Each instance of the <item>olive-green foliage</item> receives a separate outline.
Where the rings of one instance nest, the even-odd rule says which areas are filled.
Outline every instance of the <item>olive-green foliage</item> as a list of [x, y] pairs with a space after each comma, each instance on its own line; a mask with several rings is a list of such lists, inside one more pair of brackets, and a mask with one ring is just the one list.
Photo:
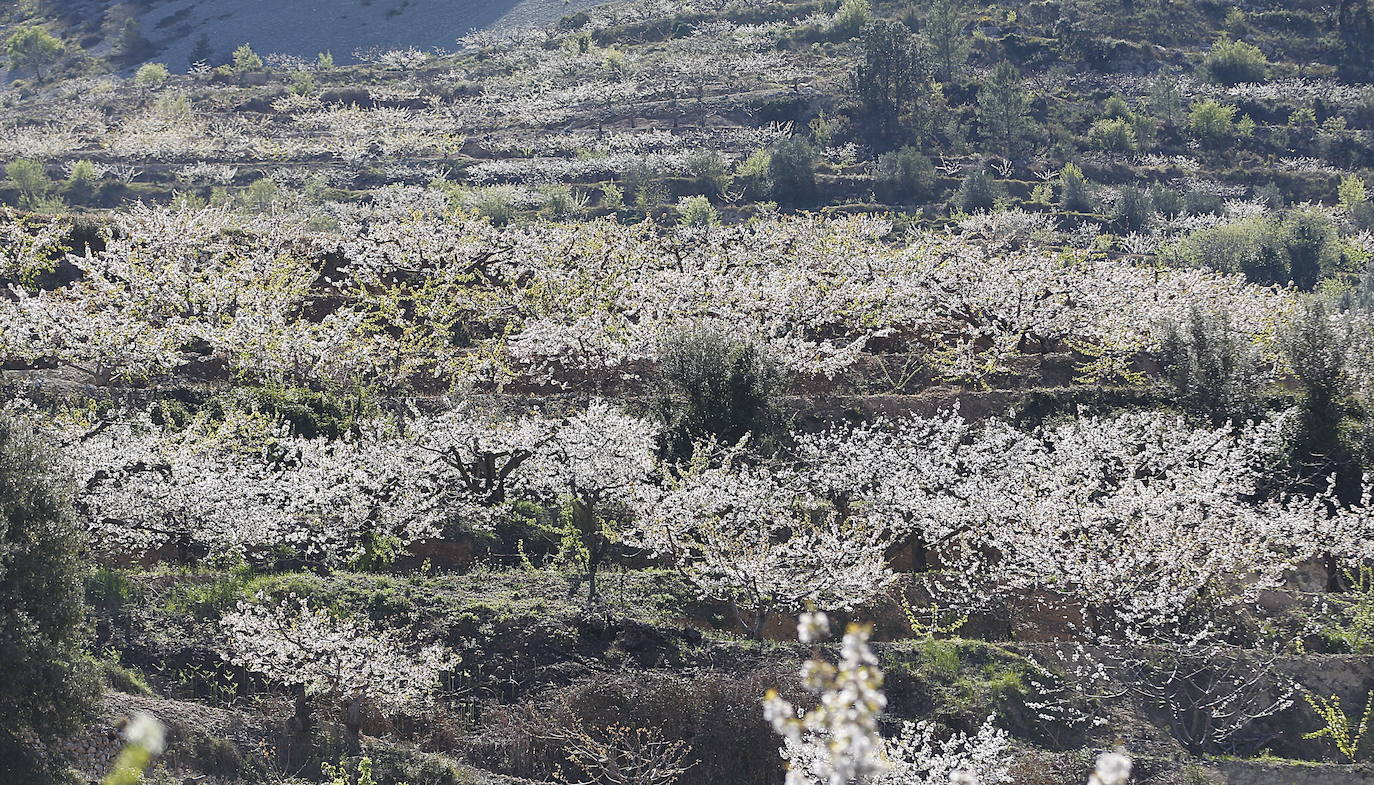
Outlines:
[[1289, 323], [1281, 336], [1281, 346], [1300, 396], [1299, 416], [1287, 436], [1288, 465], [1283, 468], [1284, 480], [1310, 492], [1325, 490], [1329, 478], [1336, 478], [1337, 492], [1346, 502], [1354, 502], [1360, 495], [1363, 472], [1360, 457], [1370, 452], [1351, 442], [1350, 437], [1360, 432], [1349, 425], [1358, 412], [1351, 398], [1351, 381], [1347, 371], [1348, 336], [1335, 328], [1327, 303], [1319, 299], [1308, 303], [1300, 314]]
[[278, 201], [279, 189], [275, 182], [265, 176], [249, 184], [243, 193], [243, 202], [246, 207], [255, 212], [269, 212]]
[[165, 609], [173, 613], [186, 614], [202, 620], [215, 619], [234, 608], [238, 602], [248, 597], [247, 588], [253, 579], [253, 573], [245, 567], [225, 573], [215, 575], [211, 579], [178, 584], [169, 593]]
[[94, 195], [97, 178], [94, 166], [91, 161], [83, 159], [73, 163], [66, 181], [63, 187], [67, 198], [71, 201], [79, 204], [87, 201]]
[[250, 71], [259, 70], [264, 67], [264, 63], [262, 59], [252, 48], [249, 43], [244, 43], [233, 51], [233, 67], [235, 71]]
[[97, 661], [101, 682], [109, 688], [117, 691], [135, 695], [151, 695], [152, 691], [143, 675], [137, 671], [127, 667], [113, 660], [102, 659]]
[[869, 0], [844, 0], [831, 22], [830, 28], [832, 33], [838, 37], [847, 39], [856, 36], [868, 23], [872, 13], [871, 5]]
[[137, 20], [133, 18], [127, 18], [112, 42], [110, 56], [113, 60], [126, 62], [133, 61], [143, 56], [149, 51], [150, 43], [144, 35]]
[[1134, 152], [1137, 148], [1137, 137], [1135, 129], [1126, 118], [1104, 118], [1094, 122], [1089, 131], [1089, 138], [1092, 145], [1098, 149], [1112, 152], [1125, 153]]
[[1236, 330], [1226, 312], [1209, 313], [1194, 306], [1184, 324], [1167, 324], [1161, 352], [1180, 403], [1188, 409], [1204, 414], [1216, 427], [1228, 422], [1238, 422], [1260, 414], [1261, 360], [1255, 347], [1248, 337]]
[[695, 179], [697, 186], [703, 194], [718, 196], [724, 194], [730, 184], [730, 175], [729, 162], [716, 150], [700, 150], [690, 155], [686, 162], [688, 174]]
[[1060, 205], [1065, 211], [1076, 212], [1091, 212], [1094, 208], [1094, 204], [1088, 181], [1080, 167], [1072, 163], [1068, 163], [1062, 168], [1060, 176], [1061, 186]]
[[85, 580], [85, 598], [93, 609], [107, 616], [117, 613], [135, 598], [135, 590], [133, 585], [125, 574], [112, 568], [101, 567], [94, 570]]
[[668, 196], [668, 191], [663, 179], [663, 173], [659, 167], [646, 163], [636, 163], [626, 168], [621, 175], [621, 184], [627, 197], [642, 211], [649, 211], [661, 205]]
[[1127, 233], [1144, 231], [1153, 223], [1156, 212], [1152, 197], [1149, 191], [1139, 188], [1129, 187], [1121, 189], [1118, 200], [1113, 208], [1112, 215], [1113, 220], [1122, 231]]
[[817, 151], [808, 139], [793, 135], [774, 145], [768, 160], [768, 176], [771, 182], [773, 195], [778, 201], [791, 204], [806, 202], [814, 198], [816, 191], [816, 181], [815, 172]]
[[14, 67], [32, 71], [41, 78], [60, 55], [63, 49], [63, 43], [37, 24], [16, 28], [4, 41], [4, 52]]
[[916, 148], [908, 146], [880, 156], [875, 167], [875, 190], [882, 199], [892, 202], [919, 202], [928, 200], [935, 181], [935, 170], [931, 161]]
[[53, 189], [53, 182], [48, 176], [42, 162], [30, 159], [18, 159], [7, 164], [5, 170], [6, 174], [20, 193], [21, 203], [30, 208], [38, 207]]
[[1211, 79], [1221, 84], [1230, 85], [1247, 82], [1264, 82], [1268, 76], [1269, 62], [1263, 53], [1255, 46], [1243, 41], [1234, 41], [1224, 37], [1215, 42], [1203, 61], [1203, 69]]
[[315, 93], [318, 86], [314, 75], [308, 71], [299, 71], [292, 75], [292, 83], [289, 89], [291, 93], [301, 96], [308, 96]]
[[706, 196], [697, 195], [682, 198], [679, 202], [677, 208], [680, 226], [699, 228], [713, 226], [719, 224], [720, 220], [719, 214]]
[[1193, 104], [1189, 116], [1189, 127], [1194, 136], [1203, 143], [1219, 147], [1232, 139], [1235, 133], [1234, 119], [1238, 109], [1234, 106], [1225, 105], [1213, 100], [1205, 100]]
[[579, 193], [574, 192], [570, 186], [561, 184], [547, 185], [541, 189], [542, 203], [540, 209], [543, 215], [553, 220], [564, 220], [574, 218], [585, 207], [585, 197]]
[[55, 459], [27, 427], [7, 417], [0, 420], [0, 674], [0, 717], [0, 769], [23, 781], [41, 782], [50, 763], [45, 752], [24, 737], [31, 732], [42, 742], [78, 730], [87, 717], [98, 693], [98, 676], [87, 654], [86, 606], [83, 594], [84, 546], [73, 518], [69, 490], [54, 479]]
[[662, 349], [649, 399], [652, 412], [665, 423], [664, 447], [669, 459], [684, 459], [691, 456], [695, 442], [712, 437], [725, 444], [734, 444], [747, 434], [751, 434], [756, 443], [766, 440], [778, 423], [776, 400], [781, 382], [780, 372], [758, 346], [719, 327], [700, 326], [687, 329], [670, 337]]
[[466, 190], [460, 195], [465, 205], [488, 219], [495, 226], [505, 226], [515, 219], [518, 210], [514, 188], [508, 186], [494, 186]]
[[966, 213], [990, 210], [996, 205], [997, 192], [995, 185], [990, 175], [980, 166], [969, 171], [961, 183], [955, 198], [958, 209]]
[[1350, 590], [1342, 594], [1332, 594], [1331, 599], [1338, 614], [1334, 622], [1323, 629], [1323, 635], [1337, 650], [1359, 655], [1374, 653], [1374, 568], [1363, 565], [1355, 570], [1346, 572], [1345, 578]]
[[164, 83], [169, 76], [169, 71], [166, 65], [159, 63], [148, 63], [141, 66], [137, 71], [134, 78], [135, 84], [141, 87], [157, 87]]
[[1031, 692], [1026, 679], [1034, 668], [1027, 660], [995, 645], [978, 641], [954, 638], [950, 639], [932, 639], [895, 644], [882, 651], [883, 666], [886, 672], [890, 699], [920, 700], [919, 704], [902, 706], [902, 712], [933, 712], [936, 719], [949, 724], [975, 727], [988, 717], [997, 717], [1005, 722], [1005, 715], [1022, 713], [1026, 696]]
[[1184, 240], [1180, 249], [1185, 260], [1225, 272], [1240, 272], [1256, 283], [1285, 284], [1291, 282], [1301, 289], [1311, 290], [1323, 275], [1335, 272], [1342, 262], [1335, 226], [1327, 216], [1316, 210], [1292, 210], [1280, 216], [1261, 216], [1197, 231]]
[[742, 186], [744, 195], [753, 198], [762, 198], [772, 193], [772, 187], [769, 177], [771, 165], [771, 153], [766, 149], [761, 148], [756, 150], [747, 158], [738, 164], [734, 173], [734, 180]]
[[[361, 391], [356, 397], [298, 387], [267, 386], [254, 388], [239, 388], [212, 398], [204, 404], [213, 419], [221, 419], [231, 410], [246, 409], [280, 417], [288, 423], [293, 434], [307, 438], [325, 437], [338, 438], [352, 430], [358, 419], [375, 411], [375, 402]], [[173, 402], [167, 402], [153, 413], [154, 421], [172, 428], [183, 427], [193, 414], [190, 410]]]

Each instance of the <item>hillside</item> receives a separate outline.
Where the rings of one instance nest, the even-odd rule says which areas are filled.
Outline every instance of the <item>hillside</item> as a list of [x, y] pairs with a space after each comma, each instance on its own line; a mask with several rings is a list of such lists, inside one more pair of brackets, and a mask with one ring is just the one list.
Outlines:
[[271, 783], [347, 785], [839, 785], [1168, 785], [1374, 782], [1374, 505], [1374, 10], [1367, 1], [1081, 0], [628, 0], [624, 2], [161, 2], [25, 3], [2, 11], [9, 81], [0, 93], [0, 391], [0, 610], [0, 709], [17, 720], [0, 738], [0, 783]]

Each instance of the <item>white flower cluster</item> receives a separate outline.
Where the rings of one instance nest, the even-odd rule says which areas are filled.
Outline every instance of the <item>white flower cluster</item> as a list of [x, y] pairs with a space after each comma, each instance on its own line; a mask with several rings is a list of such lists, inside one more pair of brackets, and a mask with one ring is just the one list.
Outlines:
[[449, 650], [436, 645], [417, 647], [403, 643], [412, 636], [393, 631], [379, 631], [363, 621], [337, 618], [326, 610], [311, 607], [305, 599], [292, 595], [272, 604], [260, 595], [254, 603], [239, 602], [237, 610], [220, 619], [227, 638], [222, 654], [228, 662], [261, 673], [282, 684], [302, 686], [306, 694], [339, 704], [369, 699], [388, 709], [416, 709], [430, 704], [440, 685], [440, 676], [456, 667], [459, 661]]
[[[551, 384], [600, 383], [622, 378], [653, 357], [664, 336], [692, 322], [719, 322], [762, 343], [790, 372], [834, 376], [856, 362], [872, 339], [894, 334], [929, 335], [936, 367], [950, 378], [975, 382], [1001, 369], [1027, 346], [1085, 345], [1124, 364], [1158, 345], [1159, 326], [1203, 302], [1226, 308], [1241, 331], [1258, 340], [1270, 334], [1295, 302], [1291, 294], [1194, 268], [1166, 269], [1001, 242], [1049, 233], [1052, 225], [1012, 213], [994, 214], [967, 228], [998, 239], [919, 234], [898, 245], [885, 239], [892, 227], [878, 218], [772, 217], [703, 234], [646, 225], [626, 227], [610, 221], [497, 229], [481, 219], [453, 212], [431, 191], [392, 188], [378, 193], [373, 206], [336, 208], [339, 234], [306, 233], [293, 218], [269, 217], [247, 222], [217, 210], [177, 211], [141, 208], [122, 214], [103, 251], [67, 257], [81, 277], [53, 291], [20, 291], [0, 302], [0, 353], [7, 362], [63, 363], [105, 380], [153, 380], [194, 360], [219, 364], [242, 376], [280, 383], [351, 387], [361, 381], [396, 390], [428, 379], [447, 385], [472, 377], [494, 381], [519, 375]], [[343, 256], [343, 266], [322, 279], [319, 259], [332, 252]], [[453, 340], [460, 331], [474, 335], [472, 346]]]
[[[764, 697], [764, 716], [785, 742], [781, 753], [787, 762], [787, 785], [847, 785], [862, 776], [881, 769], [883, 743], [877, 727], [877, 718], [886, 706], [886, 698], [882, 691], [883, 675], [876, 658], [868, 645], [869, 628], [851, 624], [842, 641], [838, 663], [834, 665], [818, 658], [806, 661], [801, 672], [803, 685], [819, 697], [820, 705], [806, 712], [800, 711], [772, 690]], [[822, 630], [828, 634], [828, 621], [823, 615], [803, 618], [798, 632], [805, 638], [815, 639]]]

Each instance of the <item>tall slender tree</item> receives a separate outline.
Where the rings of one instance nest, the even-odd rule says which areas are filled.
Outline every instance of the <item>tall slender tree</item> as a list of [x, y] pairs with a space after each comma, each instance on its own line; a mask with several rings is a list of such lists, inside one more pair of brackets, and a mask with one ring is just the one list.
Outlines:
[[950, 82], [966, 62], [970, 47], [970, 38], [966, 35], [964, 19], [964, 0], [932, 0], [925, 18], [922, 36], [935, 64], [937, 78], [942, 82]]
[[994, 70], [989, 80], [981, 87], [978, 97], [979, 116], [987, 139], [1000, 147], [1004, 153], [1010, 154], [1019, 147], [1029, 127], [1029, 113], [1031, 98], [1019, 71], [1009, 62], [1003, 61]]

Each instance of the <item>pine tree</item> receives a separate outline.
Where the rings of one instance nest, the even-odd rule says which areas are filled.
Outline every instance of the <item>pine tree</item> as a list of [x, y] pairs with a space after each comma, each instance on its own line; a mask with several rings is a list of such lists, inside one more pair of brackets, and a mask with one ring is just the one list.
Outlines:
[[920, 86], [928, 80], [928, 68], [918, 42], [901, 23], [880, 20], [866, 27], [863, 39], [864, 60], [857, 66], [853, 76], [853, 88], [863, 103], [867, 114], [875, 120], [879, 138], [893, 138], [899, 133], [904, 112], [918, 98]]
[[986, 84], [980, 89], [978, 97], [979, 114], [986, 136], [1008, 154], [1019, 146], [1028, 129], [1029, 121], [1030, 96], [1017, 69], [1009, 62], [1004, 61], [999, 64]]
[[965, 34], [963, 17], [964, 5], [963, 0], [934, 0], [930, 3], [923, 34], [928, 49], [932, 52], [937, 76], [941, 82], [949, 82], [967, 60], [970, 47], [970, 38]]

